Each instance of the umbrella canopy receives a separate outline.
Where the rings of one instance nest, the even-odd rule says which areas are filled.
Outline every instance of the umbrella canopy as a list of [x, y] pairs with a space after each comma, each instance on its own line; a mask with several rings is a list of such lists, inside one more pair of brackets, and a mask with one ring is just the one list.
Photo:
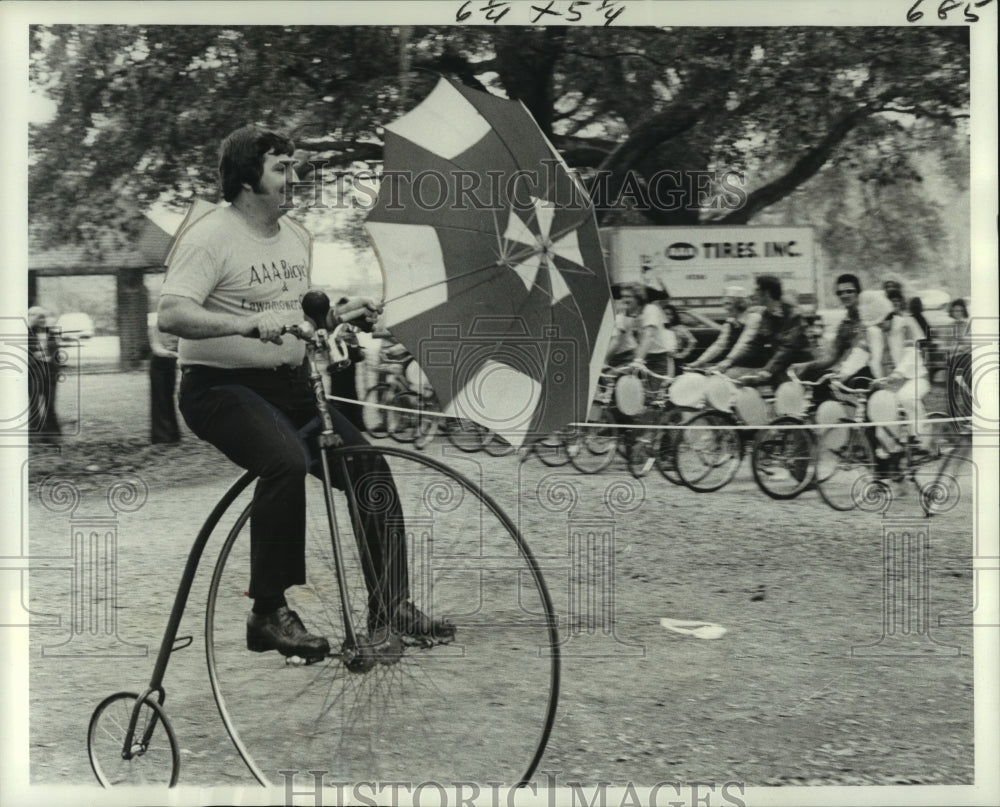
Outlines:
[[585, 418], [613, 330], [611, 291], [590, 198], [522, 104], [463, 87], [442, 78], [424, 102], [385, 128], [384, 177], [366, 225], [384, 273], [385, 327], [409, 349], [426, 373], [445, 414], [476, 421], [518, 445]]

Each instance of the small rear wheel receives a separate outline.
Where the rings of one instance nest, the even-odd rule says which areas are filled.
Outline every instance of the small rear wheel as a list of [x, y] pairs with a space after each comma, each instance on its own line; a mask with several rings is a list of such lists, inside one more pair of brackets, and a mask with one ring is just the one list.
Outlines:
[[149, 697], [141, 703], [127, 759], [124, 750], [125, 739], [139, 697], [136, 693], [119, 692], [108, 697], [97, 706], [90, 720], [87, 745], [89, 759], [93, 772], [103, 787], [122, 786], [175, 786], [179, 775], [180, 759], [176, 737], [161, 705]]
[[790, 415], [776, 418], [769, 426], [759, 430], [752, 445], [751, 466], [755, 480], [762, 491], [772, 499], [785, 500], [796, 497], [812, 483], [815, 467], [813, 462], [814, 454], [814, 439], [809, 429], [800, 428], [780, 428], [785, 426], [800, 427], [806, 424], [802, 419]]

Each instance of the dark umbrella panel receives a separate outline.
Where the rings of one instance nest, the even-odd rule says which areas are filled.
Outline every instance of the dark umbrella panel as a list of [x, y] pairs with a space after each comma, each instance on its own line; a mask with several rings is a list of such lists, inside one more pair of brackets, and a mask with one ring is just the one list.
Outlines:
[[522, 105], [441, 80], [423, 103], [385, 128], [385, 169], [379, 195], [366, 224], [384, 273], [386, 326], [411, 352], [427, 374], [445, 413], [479, 422], [518, 445], [585, 417], [613, 326], [610, 288], [590, 199]]

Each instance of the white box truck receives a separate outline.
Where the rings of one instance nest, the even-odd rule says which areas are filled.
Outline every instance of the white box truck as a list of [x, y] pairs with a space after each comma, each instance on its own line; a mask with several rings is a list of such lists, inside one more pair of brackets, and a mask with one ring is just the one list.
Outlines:
[[[645, 282], [654, 286], [659, 279], [665, 286], [673, 302], [692, 309], [719, 309], [726, 286], [739, 285], [752, 292], [755, 276], [770, 273], [781, 279], [785, 295], [805, 309], [817, 309], [819, 289], [812, 228], [805, 227], [745, 226], [654, 227], [602, 227], [600, 233], [612, 283]], [[650, 273], [643, 273], [643, 267], [649, 267]]]

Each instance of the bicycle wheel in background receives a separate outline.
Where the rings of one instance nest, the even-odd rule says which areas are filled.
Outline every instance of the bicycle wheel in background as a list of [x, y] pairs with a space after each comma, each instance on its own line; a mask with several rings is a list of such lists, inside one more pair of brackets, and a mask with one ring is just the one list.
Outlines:
[[806, 423], [800, 418], [792, 416], [782, 416], [757, 432], [752, 446], [751, 466], [755, 481], [765, 494], [776, 500], [786, 500], [796, 497], [811, 485], [815, 471], [814, 460], [814, 440], [810, 430], [802, 428], [782, 429], [782, 426], [802, 427]]
[[952, 509], [961, 497], [963, 488], [971, 488], [970, 466], [971, 432], [965, 428], [965, 422], [957, 422], [946, 413], [932, 412], [922, 424], [924, 443], [930, 455], [915, 464], [912, 474], [913, 481], [917, 488], [921, 505], [926, 515], [935, 515]]
[[422, 451], [439, 433], [441, 420], [440, 409], [435, 398], [431, 396], [418, 399], [419, 412], [417, 419], [416, 433], [414, 439], [414, 447]]
[[388, 436], [388, 414], [387, 410], [379, 408], [379, 405], [389, 405], [394, 395], [393, 387], [386, 383], [380, 383], [370, 388], [365, 394], [362, 407], [362, 419], [367, 433], [373, 438], [380, 439]]
[[470, 453], [476, 452], [482, 449], [486, 443], [492, 439], [492, 434], [483, 426], [473, 421], [460, 418], [448, 418], [443, 425], [447, 438], [452, 445], [462, 451]]
[[654, 467], [657, 455], [657, 446], [660, 436], [660, 432], [653, 429], [634, 430], [634, 438], [626, 457], [626, 461], [630, 472], [634, 478], [641, 478], [647, 475]]
[[566, 427], [550, 434], [537, 441], [532, 447], [532, 454], [548, 467], [562, 467], [570, 462], [570, 456], [568, 450], [570, 443], [576, 438], [578, 431], [573, 427]]
[[[675, 428], [659, 430], [657, 442], [655, 446], [656, 456], [656, 467], [665, 479], [675, 485], [683, 485], [684, 483], [677, 471], [676, 450], [682, 431]], [[684, 424], [687, 419], [693, 415], [693, 411], [677, 407], [666, 410], [661, 419], [661, 424], [667, 426], [678, 426]]]
[[609, 466], [616, 457], [618, 441], [617, 431], [612, 417], [607, 408], [592, 404], [587, 424], [578, 428], [575, 437], [567, 443], [567, 453], [574, 468], [583, 473], [591, 474], [600, 472]]
[[[338, 656], [345, 638], [321, 483], [310, 477], [308, 490], [307, 585], [288, 590], [288, 601], [309, 630], [327, 636], [333, 656], [308, 666], [290, 666], [277, 652], [251, 653], [246, 649], [245, 624], [250, 602], [245, 595], [249, 566], [249, 528], [245, 511], [228, 535], [211, 580], [207, 610], [206, 641], [211, 685], [224, 722], [239, 752], [261, 783], [285, 784], [283, 771], [323, 771], [326, 782], [437, 782], [447, 788], [458, 782], [502, 782], [513, 785], [532, 778], [553, 725], [558, 692], [559, 659], [556, 617], [541, 572], [516, 527], [496, 504], [467, 479], [433, 458], [392, 447], [353, 447], [330, 451], [333, 468], [371, 452], [386, 459], [396, 488], [379, 472], [355, 481], [354, 505], [360, 513], [385, 508], [397, 492], [405, 519], [394, 526], [407, 537], [412, 602], [432, 617], [449, 619], [458, 627], [453, 643], [426, 648], [408, 647], [395, 664], [377, 665], [365, 673], [350, 672]], [[367, 599], [358, 550], [342, 493], [334, 492], [353, 622], [365, 631]], [[457, 456], [448, 461], [475, 471], [476, 461]]]
[[486, 453], [492, 456], [497, 457], [506, 456], [514, 452], [514, 446], [508, 441], [499, 435], [494, 433], [490, 433], [488, 438], [485, 442], [483, 447]]
[[875, 472], [875, 455], [872, 441], [864, 427], [854, 426], [852, 421], [844, 421], [842, 425], [820, 431], [817, 435], [815, 450], [815, 485], [822, 499], [832, 508], [841, 511], [848, 511], [856, 508], [863, 498], [867, 489], [878, 482]]
[[397, 394], [392, 400], [391, 404], [393, 408], [387, 411], [387, 427], [389, 436], [401, 443], [413, 443], [418, 436], [420, 415], [421, 399], [415, 392], [405, 391]]
[[738, 424], [730, 413], [717, 410], [703, 410], [697, 414], [686, 424], [688, 428], [680, 432], [675, 449], [675, 458], [677, 473], [686, 486], [697, 492], [710, 492], [719, 489], [729, 483], [736, 474], [743, 457], [743, 444], [738, 430], [730, 428]]

